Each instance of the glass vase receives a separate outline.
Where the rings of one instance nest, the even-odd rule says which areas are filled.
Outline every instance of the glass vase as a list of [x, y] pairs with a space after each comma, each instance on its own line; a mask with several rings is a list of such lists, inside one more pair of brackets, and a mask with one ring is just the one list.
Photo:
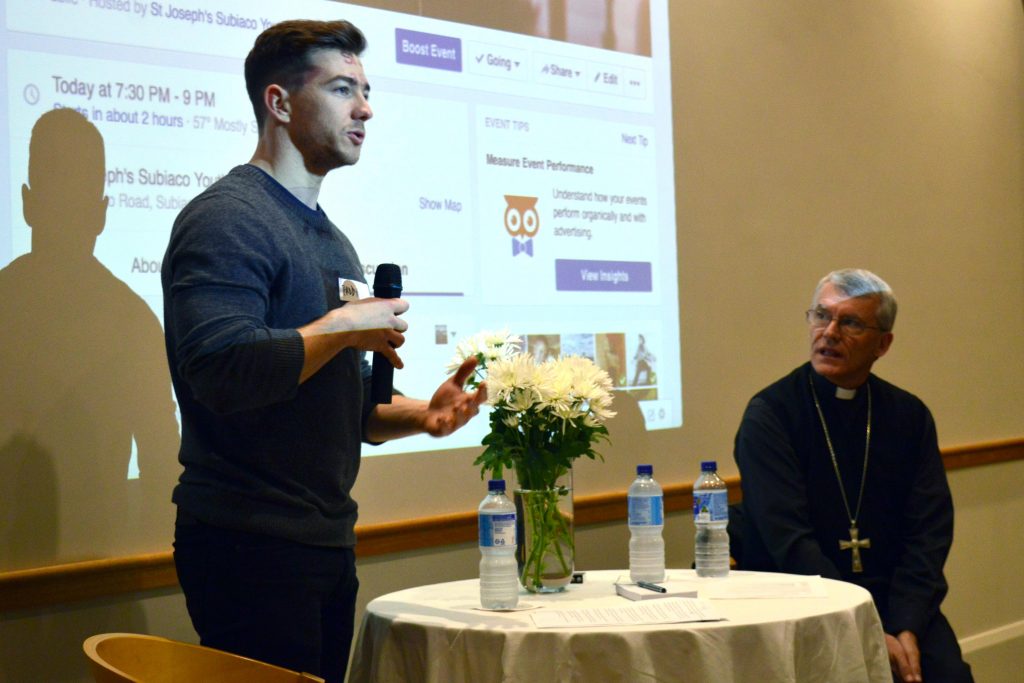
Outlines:
[[571, 580], [574, 567], [574, 546], [572, 474], [570, 470], [549, 487], [538, 489], [518, 489], [513, 492], [517, 515], [517, 560], [521, 584], [527, 590], [534, 593], [548, 593], [564, 591]]

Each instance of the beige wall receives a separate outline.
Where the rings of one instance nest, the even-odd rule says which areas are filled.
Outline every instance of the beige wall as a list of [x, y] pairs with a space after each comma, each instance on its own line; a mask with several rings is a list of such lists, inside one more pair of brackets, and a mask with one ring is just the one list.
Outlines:
[[1017, 545], [1024, 519], [1024, 497], [1021, 493], [1021, 484], [1024, 480], [1024, 462], [1019, 461], [974, 469], [958, 470], [950, 474], [956, 512], [954, 543], [946, 571], [951, 590], [942, 608], [955, 628], [968, 661], [976, 669], [976, 679], [979, 683], [1014, 680], [1024, 669], [1024, 591], [1020, 590], [1020, 578], [1024, 569], [1024, 556]]
[[[651, 461], [662, 482], [690, 481], [701, 458], [717, 457], [726, 473], [735, 473], [730, 446], [740, 412], [749, 395], [805, 358], [805, 331], [800, 319], [815, 280], [828, 269], [851, 265], [873, 268], [891, 283], [902, 303], [893, 350], [877, 367], [878, 373], [916, 393], [933, 408], [943, 446], [1024, 436], [1024, 143], [1024, 15], [1020, 0], [867, 0], [855, 3], [820, 0], [671, 0], [671, 11], [685, 427], [646, 434], [630, 410], [616, 422], [606, 464], [581, 464], [575, 481], [581, 495], [625, 488], [637, 460]], [[951, 589], [945, 608], [984, 680], [1000, 680], [1023, 667], [1024, 607], [1018, 585], [1023, 563], [1006, 539], [1018, 539], [1024, 511], [1020, 489], [1024, 463], [1010, 463], [951, 473], [958, 517], [956, 540], [948, 568]], [[191, 638], [180, 595], [169, 593], [0, 617], [0, 681], [31, 680], [32, 661], [42, 658], [47, 680], [86, 680], [77, 649], [82, 636], [104, 630], [134, 630]], [[367, 522], [470, 509], [482, 495], [478, 474], [471, 466], [474, 450], [367, 460], [357, 490]], [[476, 570], [476, 548], [463, 546], [364, 560], [362, 600], [415, 583], [472, 577]], [[626, 533], [619, 524], [581, 530], [579, 542], [581, 568], [624, 566]], [[670, 564], [689, 566], [691, 537], [685, 519], [676, 514], [669, 522]]]

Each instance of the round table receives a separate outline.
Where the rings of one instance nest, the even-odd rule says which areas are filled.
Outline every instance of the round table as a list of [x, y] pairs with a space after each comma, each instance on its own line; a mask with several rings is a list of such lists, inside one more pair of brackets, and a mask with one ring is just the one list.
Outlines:
[[[670, 578], [695, 582], [701, 598], [708, 598], [722, 621], [608, 627], [536, 628], [530, 610], [501, 612], [480, 610], [477, 579], [411, 588], [382, 596], [369, 603], [360, 630], [349, 679], [350, 683], [515, 683], [644, 681], [661, 683], [669, 681], [760, 682], [892, 683], [882, 627], [869, 593], [856, 585], [827, 579], [733, 571], [727, 579], [698, 579], [691, 570], [669, 570]], [[615, 594], [614, 582], [628, 579], [628, 571], [587, 571], [584, 581], [559, 594], [535, 595], [521, 592], [520, 602], [540, 609], [573, 609], [634, 604]], [[770, 589], [766, 594], [787, 597], [755, 597], [758, 583], [783, 585], [787, 579], [816, 586], [821, 597], [796, 597]]]

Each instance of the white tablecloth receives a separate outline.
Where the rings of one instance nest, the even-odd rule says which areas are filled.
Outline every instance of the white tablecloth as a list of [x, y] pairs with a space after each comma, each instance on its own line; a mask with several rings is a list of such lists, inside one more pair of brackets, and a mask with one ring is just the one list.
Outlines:
[[[638, 681], [647, 683], [677, 681], [781, 683], [794, 682], [840, 683], [892, 683], [883, 631], [869, 593], [858, 586], [821, 578], [827, 597], [714, 599], [710, 602], [724, 621], [643, 626], [536, 629], [528, 611], [492, 612], [479, 610], [478, 581], [468, 580], [413, 588], [381, 596], [368, 604], [354, 654], [349, 683], [517, 683]], [[588, 571], [583, 584], [571, 585], [565, 593], [546, 595], [521, 594], [519, 601], [545, 609], [615, 606], [629, 603], [615, 594], [614, 582], [627, 571]], [[670, 570], [670, 575], [700, 582], [700, 597], [713, 595], [702, 587], [721, 588], [715, 582], [757, 579], [752, 572], [734, 572], [729, 579], [697, 579], [690, 570]]]

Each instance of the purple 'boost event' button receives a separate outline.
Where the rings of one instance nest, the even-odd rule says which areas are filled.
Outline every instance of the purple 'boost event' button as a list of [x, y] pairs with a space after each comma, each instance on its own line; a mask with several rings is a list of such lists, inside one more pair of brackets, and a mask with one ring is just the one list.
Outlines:
[[555, 259], [556, 277], [556, 290], [561, 291], [599, 291], [648, 292], [652, 291], [652, 268], [650, 262], [604, 261]]
[[461, 41], [457, 38], [426, 33], [397, 28], [395, 32], [396, 48], [396, 62], [403, 64], [461, 72], [462, 64]]

